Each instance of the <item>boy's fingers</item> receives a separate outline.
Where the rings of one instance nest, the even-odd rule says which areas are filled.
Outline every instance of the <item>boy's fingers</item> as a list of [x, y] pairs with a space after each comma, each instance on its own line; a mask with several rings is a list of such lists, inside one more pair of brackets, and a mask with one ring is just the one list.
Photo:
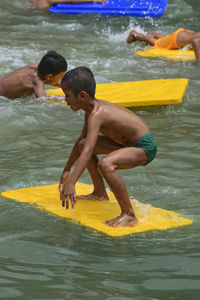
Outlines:
[[71, 197], [71, 203], [73, 209], [76, 203], [76, 199], [74, 193]]
[[69, 207], [69, 196], [67, 196], [65, 200], [66, 200], [66, 209], [70, 208]]
[[63, 194], [64, 193], [60, 193], [60, 200], [62, 201], [62, 205], [64, 208], [65, 204], [65, 198]]
[[60, 191], [60, 201], [64, 202], [63, 201], [65, 200], [63, 193], [63, 191]]
[[62, 205], [64, 208], [65, 206], [67, 210], [69, 207], [69, 200], [71, 200], [71, 205], [73, 209], [76, 203], [76, 199], [74, 194], [69, 195], [65, 196], [62, 192], [60, 195], [60, 200], [62, 201]]
[[62, 201], [62, 205], [64, 208], [65, 204], [66, 197], [64, 196], [63, 189], [60, 193], [60, 200]]

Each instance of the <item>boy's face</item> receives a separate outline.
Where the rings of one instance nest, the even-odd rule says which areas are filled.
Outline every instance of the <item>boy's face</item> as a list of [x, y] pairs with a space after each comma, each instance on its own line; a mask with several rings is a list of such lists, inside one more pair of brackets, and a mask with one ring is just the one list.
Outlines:
[[44, 79], [46, 80], [44, 80], [46, 84], [54, 85], [58, 85], [56, 84], [60, 83], [61, 80], [65, 73], [66, 72], [61, 72], [55, 75], [51, 74], [46, 75]]
[[53, 76], [53, 81], [52, 79], [51, 85], [57, 85], [55, 84], [60, 83], [65, 73], [66, 72], [61, 72], [57, 74], [58, 75]]
[[66, 83], [64, 83], [63, 85], [62, 83], [62, 88], [65, 94], [65, 100], [68, 106], [69, 106], [73, 109], [72, 110], [76, 111], [80, 109], [81, 107], [79, 101], [79, 95], [76, 97], [73, 92], [69, 89]]

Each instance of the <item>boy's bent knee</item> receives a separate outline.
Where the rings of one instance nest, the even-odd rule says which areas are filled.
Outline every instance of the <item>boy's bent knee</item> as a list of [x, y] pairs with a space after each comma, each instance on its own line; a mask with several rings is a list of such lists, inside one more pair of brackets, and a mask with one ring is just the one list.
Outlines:
[[112, 165], [109, 159], [110, 158], [105, 157], [98, 161], [98, 166], [99, 170], [103, 173], [105, 172], [106, 173], [115, 171], [115, 168], [113, 164]]

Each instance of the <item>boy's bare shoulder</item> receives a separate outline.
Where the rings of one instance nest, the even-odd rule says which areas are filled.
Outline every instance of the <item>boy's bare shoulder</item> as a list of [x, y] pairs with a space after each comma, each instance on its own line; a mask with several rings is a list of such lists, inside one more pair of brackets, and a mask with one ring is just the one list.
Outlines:
[[20, 75], [24, 75], [26, 76], [30, 74], [34, 74], [34, 72], [37, 72], [37, 68], [38, 64], [31, 64], [24, 66], [13, 71], [9, 73], [2, 75], [1, 78], [6, 77], [4, 78], [12, 77], [16, 75], [18, 76]]
[[114, 103], [104, 100], [97, 100], [99, 104], [99, 108], [102, 108], [100, 109], [105, 111], [104, 112], [112, 113], [113, 114], [114, 112], [122, 114], [134, 115], [135, 114], [126, 108]]
[[38, 64], [36, 63], [34, 64], [30, 64], [18, 69], [19, 70], [15, 70], [19, 72], [21, 71], [23, 72], [26, 71], [31, 71], [29, 72], [34, 71], [32, 72], [37, 71], [37, 68]]
[[98, 102], [98, 108], [99, 118], [101, 119], [102, 123], [110, 123], [111, 125], [115, 123], [116, 124], [114, 125], [123, 123], [125, 125], [131, 124], [133, 125], [137, 123], [138, 124], [144, 124], [144, 122], [140, 117], [130, 110], [126, 108], [116, 104], [110, 102], [105, 100], [97, 100]]

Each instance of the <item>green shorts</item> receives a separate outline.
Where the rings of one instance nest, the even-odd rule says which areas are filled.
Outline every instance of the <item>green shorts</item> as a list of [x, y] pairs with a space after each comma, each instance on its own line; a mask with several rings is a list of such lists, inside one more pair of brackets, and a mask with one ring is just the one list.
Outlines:
[[140, 148], [144, 150], [148, 158], [148, 162], [147, 164], [151, 162], [155, 157], [157, 152], [157, 145], [151, 132], [148, 132], [139, 140], [135, 143], [130, 146], [131, 147], [136, 147]]

